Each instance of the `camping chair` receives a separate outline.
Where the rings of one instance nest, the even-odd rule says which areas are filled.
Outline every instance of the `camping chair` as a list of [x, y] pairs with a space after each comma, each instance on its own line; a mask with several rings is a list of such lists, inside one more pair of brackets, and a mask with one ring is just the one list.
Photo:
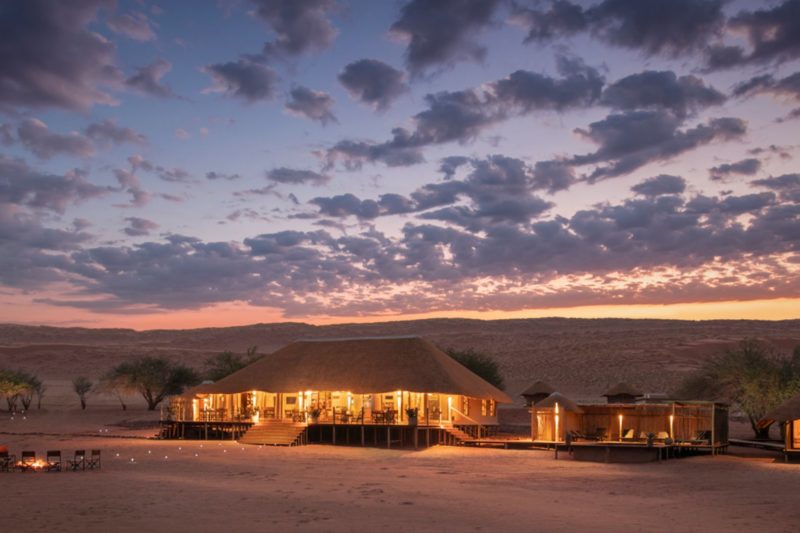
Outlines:
[[101, 450], [91, 450], [91, 455], [87, 461], [86, 465], [88, 469], [92, 470], [101, 468]]
[[0, 471], [7, 472], [12, 472], [16, 464], [16, 456], [12, 454], [10, 455], [8, 451], [0, 452]]
[[21, 451], [21, 461], [18, 466], [20, 471], [33, 471], [36, 460], [36, 455], [35, 451]]
[[45, 470], [48, 472], [60, 472], [62, 469], [62, 459], [60, 450], [48, 450], [46, 453], [46, 463]]
[[86, 461], [85, 457], [86, 455], [85, 450], [76, 450], [74, 455], [74, 459], [67, 461], [67, 469], [72, 471], [85, 470], [86, 468]]

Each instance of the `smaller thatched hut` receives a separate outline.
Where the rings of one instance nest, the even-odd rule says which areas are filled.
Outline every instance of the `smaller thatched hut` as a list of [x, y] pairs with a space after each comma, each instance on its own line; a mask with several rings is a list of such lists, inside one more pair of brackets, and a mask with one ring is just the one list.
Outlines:
[[540, 401], [543, 400], [556, 391], [554, 388], [544, 381], [536, 381], [520, 394], [525, 398], [527, 408]]
[[602, 395], [607, 398], [607, 403], [612, 404], [630, 404], [635, 403], [637, 398], [643, 396], [643, 393], [631, 385], [625, 382], [620, 382], [608, 390], [608, 391]]
[[784, 432], [784, 451], [787, 458], [790, 456], [800, 456], [800, 395], [797, 395], [784, 403], [768, 414], [762, 422], [767, 423], [778, 422], [783, 426]]
[[557, 392], [553, 392], [545, 398], [535, 403], [530, 410], [532, 416], [531, 421], [532, 439], [536, 441], [555, 442], [565, 442], [568, 432], [580, 430], [581, 416], [583, 409], [570, 399]]

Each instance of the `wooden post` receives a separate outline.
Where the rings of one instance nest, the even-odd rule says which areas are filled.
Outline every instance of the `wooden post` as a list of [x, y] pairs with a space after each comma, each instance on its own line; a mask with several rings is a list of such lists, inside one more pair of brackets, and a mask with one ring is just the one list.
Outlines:
[[334, 423], [332, 426], [332, 442], [335, 446], [336, 442], [336, 433], [335, 414], [335, 410], [334, 413]]
[[430, 427], [427, 427], [426, 430], [426, 447], [429, 448], [430, 446]]
[[414, 450], [418, 449], [418, 428], [414, 427], [413, 430]]
[[365, 429], [363, 424], [362, 424], [360, 429], [361, 433], [361, 444], [363, 448], [365, 445]]
[[715, 450], [715, 417], [716, 405], [712, 401], [711, 408], [711, 412], [712, 416], [711, 417], [711, 450], [712, 456], [716, 455]]
[[389, 425], [387, 425], [387, 448], [390, 448], [391, 446], [391, 426]]

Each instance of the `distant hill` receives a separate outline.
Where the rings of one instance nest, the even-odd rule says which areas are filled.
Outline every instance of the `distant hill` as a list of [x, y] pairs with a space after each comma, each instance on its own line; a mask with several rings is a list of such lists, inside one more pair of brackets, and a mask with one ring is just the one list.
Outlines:
[[243, 352], [255, 344], [261, 353], [268, 353], [298, 338], [344, 337], [418, 334], [431, 340], [443, 348], [471, 348], [494, 356], [500, 363], [506, 379], [508, 393], [515, 396], [534, 380], [545, 380], [561, 391], [579, 398], [597, 397], [610, 385], [621, 380], [628, 381], [649, 392], [670, 391], [704, 359], [747, 337], [763, 338], [787, 353], [800, 342], [800, 320], [782, 321], [704, 321], [546, 318], [490, 321], [459, 319], [440, 319], [317, 326], [301, 323], [254, 324], [248, 326], [183, 330], [148, 330], [69, 328], [0, 324], [0, 367], [24, 368], [37, 372], [47, 379], [68, 379], [79, 374], [97, 376], [113, 365], [134, 355], [161, 354], [198, 367], [209, 354], [225, 350]]

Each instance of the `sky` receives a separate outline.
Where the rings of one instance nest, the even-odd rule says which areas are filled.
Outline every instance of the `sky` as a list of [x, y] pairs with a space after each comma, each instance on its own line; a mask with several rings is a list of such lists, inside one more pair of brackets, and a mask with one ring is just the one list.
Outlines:
[[9, 0], [0, 9], [0, 322], [100, 327], [177, 328], [282, 321], [325, 323], [439, 317], [514, 318], [547, 316], [800, 319], [800, 1], [673, 0], [528, 1], [481, 0], [221, 0], [215, 1]]

